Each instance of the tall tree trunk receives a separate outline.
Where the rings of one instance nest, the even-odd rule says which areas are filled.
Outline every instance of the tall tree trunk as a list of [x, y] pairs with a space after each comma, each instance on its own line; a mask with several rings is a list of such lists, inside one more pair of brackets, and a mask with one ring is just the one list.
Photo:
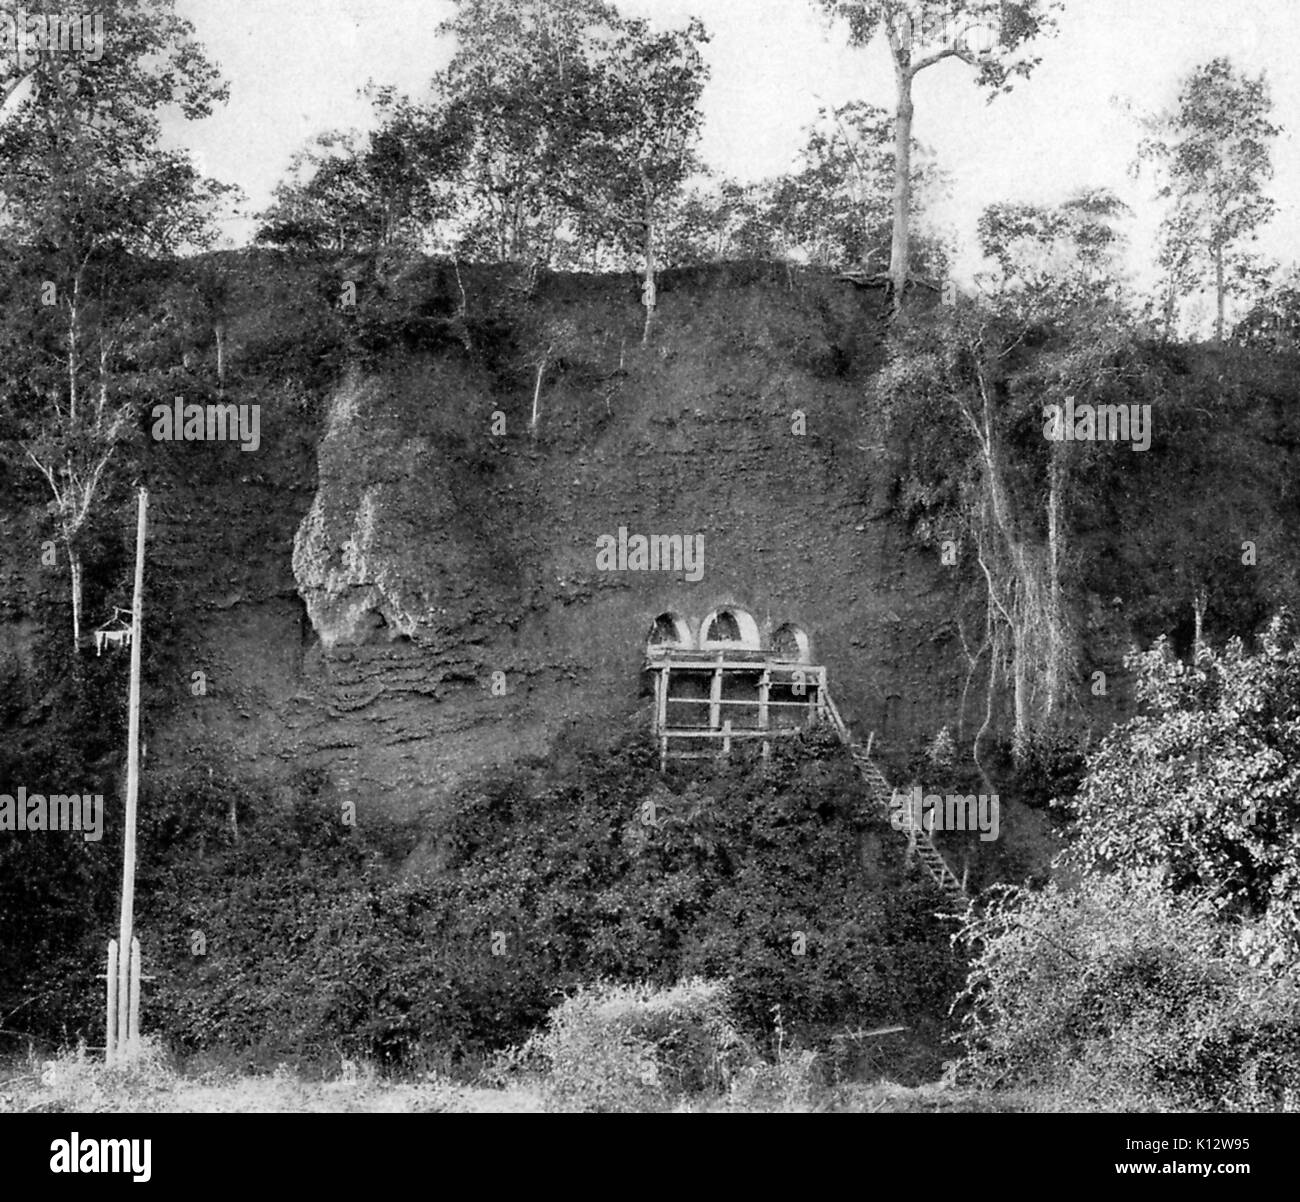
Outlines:
[[895, 123], [895, 173], [893, 203], [893, 225], [890, 267], [890, 276], [894, 297], [894, 312], [901, 311], [910, 272], [910, 228], [912, 185], [911, 161], [914, 108], [912, 92], [913, 78], [910, 69], [896, 65], [898, 101]]
[[83, 582], [83, 570], [79, 555], [71, 539], [66, 539], [66, 547], [70, 562], [72, 621], [74, 644], [74, 654], [79, 655], [81, 647], [81, 625]]
[[224, 322], [218, 321], [215, 326], [215, 335], [217, 358], [217, 369], [219, 389], [219, 395], [224, 397], [225, 372], [225, 345], [226, 335]]
[[1013, 754], [1018, 761], [1058, 704], [1072, 668], [1060, 595], [1060, 569], [1064, 559], [1063, 478], [1060, 463], [1054, 458], [1050, 468], [1047, 547], [1029, 544], [1022, 537], [998, 441], [991, 391], [982, 373], [978, 373], [981, 407], [963, 404], [964, 416], [979, 445], [983, 466], [982, 524], [986, 533], [979, 536], [979, 560], [986, 577], [990, 607], [1009, 632], [1011, 643], [1010, 677], [1012, 682], [1014, 715]]
[[103, 420], [108, 411], [109, 396], [108, 387], [108, 364], [109, 346], [105, 344], [101, 333], [99, 353], [99, 391], [97, 424]]
[[1221, 345], [1224, 341], [1225, 321], [1225, 279], [1224, 248], [1221, 243], [1215, 247], [1215, 271], [1217, 312], [1216, 317], [1216, 342]]
[[645, 235], [644, 255], [645, 267], [643, 287], [643, 300], [646, 310], [645, 323], [643, 333], [643, 346], [648, 344], [651, 327], [657, 305], [656, 284], [657, 263], [656, 232], [652, 208], [647, 201], [644, 223]]
[[548, 363], [552, 348], [548, 348], [544, 354], [538, 366], [532, 410], [529, 426], [530, 437], [535, 438], [540, 420], [540, 396], [543, 379]]
[[[1063, 627], [1061, 577], [1062, 541], [1061, 521], [1063, 469], [1060, 460], [1061, 444], [1053, 444], [1051, 461], [1049, 467], [1049, 490], [1047, 510], [1048, 528], [1048, 606], [1050, 630], [1061, 631]], [[1044, 671], [1045, 687], [1045, 716], [1050, 718], [1056, 709], [1063, 685], [1060, 675], [1061, 664], [1056, 653], [1056, 647], [1052, 645]]]
[[1013, 757], [1018, 763], [1029, 745], [1033, 721], [1030, 708], [1031, 682], [1029, 678], [1030, 664], [1030, 650], [1024, 625], [1019, 622], [1012, 631], [1014, 664], [1014, 700]]
[[77, 370], [79, 358], [79, 342], [78, 338], [80, 275], [74, 281], [73, 294], [69, 301], [69, 321], [67, 343], [69, 395], [69, 417], [70, 427], [75, 429], [78, 415], [78, 393]]
[[1171, 341], [1174, 336], [1174, 328], [1176, 313], [1176, 289], [1174, 277], [1171, 273], [1166, 294], [1164, 310], [1164, 338], [1166, 342]]

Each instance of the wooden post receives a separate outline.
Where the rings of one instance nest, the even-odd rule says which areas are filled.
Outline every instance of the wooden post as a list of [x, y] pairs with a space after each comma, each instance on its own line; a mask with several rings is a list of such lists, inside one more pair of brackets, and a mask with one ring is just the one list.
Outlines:
[[721, 729], [721, 709], [723, 670], [720, 666], [715, 669], [712, 679], [710, 701], [710, 712], [709, 727], [712, 732]]
[[654, 672], [654, 705], [652, 719], [652, 730], [657, 737], [662, 731], [663, 672], [660, 668]]
[[665, 770], [668, 756], [668, 738], [667, 734], [668, 724], [668, 703], [670, 688], [670, 669], [666, 664], [656, 675], [656, 720], [660, 739], [661, 761], [661, 771]]
[[133, 1052], [139, 1049], [139, 1013], [141, 970], [140, 957], [140, 946], [138, 938], [133, 938], [131, 946], [130, 973], [130, 1003], [128, 1019], [128, 1030], [129, 1048]]
[[[769, 708], [771, 677], [771, 669], [765, 669], [760, 679], [758, 694], [758, 724], [760, 730], [765, 731], [769, 730]], [[762, 744], [762, 754], [764, 761], [770, 760], [771, 744], [770, 739], [763, 739]]]
[[722, 750], [723, 757], [729, 756], [731, 748], [732, 721], [728, 718], [723, 723], [722, 729], [723, 733]]
[[118, 945], [116, 940], [110, 939], [108, 943], [106, 978], [106, 1029], [105, 1064], [112, 1065], [116, 1058], [117, 1031]]
[[143, 487], [139, 490], [130, 675], [126, 803], [124, 819], [124, 856], [119, 936], [118, 940], [117, 1053], [124, 1056], [133, 1050], [130, 1031], [134, 884], [136, 860], [136, 816], [139, 780], [141, 642], [143, 603], [144, 556], [147, 525], [148, 493]]

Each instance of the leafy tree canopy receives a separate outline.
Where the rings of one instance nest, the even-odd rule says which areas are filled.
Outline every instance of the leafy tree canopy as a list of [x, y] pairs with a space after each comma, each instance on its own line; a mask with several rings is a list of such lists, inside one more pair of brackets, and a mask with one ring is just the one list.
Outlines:
[[1300, 943], [1297, 901], [1300, 896], [1300, 653], [1290, 621], [1280, 616], [1269, 625], [1252, 654], [1238, 638], [1219, 651], [1205, 647], [1194, 664], [1176, 659], [1164, 639], [1128, 661], [1137, 674], [1137, 696], [1147, 711], [1109, 734], [1091, 760], [1085, 781], [1076, 798], [1063, 802], [1075, 815], [1076, 832], [1065, 861], [1091, 871], [1115, 867], [1162, 870], [1173, 889], [1199, 888], [1211, 891], [1223, 912], [1254, 916], [1269, 915], [1294, 948]]

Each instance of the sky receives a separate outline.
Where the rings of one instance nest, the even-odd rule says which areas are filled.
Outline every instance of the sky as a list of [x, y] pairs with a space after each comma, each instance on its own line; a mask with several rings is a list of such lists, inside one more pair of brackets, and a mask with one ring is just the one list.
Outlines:
[[[1083, 186], [1110, 186], [1136, 210], [1130, 233], [1137, 263], [1149, 254], [1156, 217], [1149, 180], [1132, 180], [1129, 169], [1140, 134], [1125, 105], [1145, 112], [1170, 105], [1186, 72], [1217, 55], [1228, 55], [1243, 69], [1267, 72], [1275, 100], [1275, 120], [1287, 129], [1276, 145], [1273, 193], [1281, 210], [1261, 244], [1266, 253], [1290, 262], [1300, 233], [1300, 151], [1291, 127], [1300, 125], [1300, 2], [1289, 0], [1067, 0], [1058, 38], [1041, 43], [1042, 63], [1032, 77], [989, 104], [966, 66], [951, 60], [925, 72], [917, 79], [915, 136], [933, 149], [952, 180], [952, 195], [935, 215], [968, 250], [962, 261], [967, 275], [978, 261], [971, 248], [978, 214], [991, 202], [1009, 200], [1051, 202]], [[264, 208], [295, 151], [325, 128], [368, 128], [371, 113], [357, 92], [371, 79], [419, 97], [452, 51], [435, 29], [453, 5], [447, 0], [177, 0], [231, 86], [231, 101], [210, 119], [168, 131], [196, 152], [205, 172], [243, 187], [251, 213]], [[705, 52], [713, 75], [704, 96], [703, 155], [719, 172], [752, 181], [788, 169], [819, 106], [860, 98], [893, 109], [893, 73], [883, 45], [853, 50], [808, 0], [614, 0], [620, 11], [669, 25], [700, 15], [713, 36]], [[231, 245], [247, 243], [253, 223], [235, 220], [225, 227]]]

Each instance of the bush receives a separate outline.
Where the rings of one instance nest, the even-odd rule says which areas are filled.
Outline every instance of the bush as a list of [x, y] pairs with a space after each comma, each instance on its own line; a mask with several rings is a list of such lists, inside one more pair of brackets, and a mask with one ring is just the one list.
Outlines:
[[773, 1062], [759, 1061], [740, 1070], [732, 1082], [724, 1109], [741, 1112], [806, 1112], [815, 1109], [814, 1098], [825, 1089], [818, 1052], [808, 1049], [779, 1052]]
[[1000, 889], [985, 912], [967, 917], [960, 938], [976, 950], [963, 1001], [964, 1068], [982, 1085], [1067, 1088], [1095, 1103], [1156, 1105], [1164, 1108], [1295, 1109], [1300, 1099], [1300, 995], [1295, 968], [1283, 973], [1253, 964], [1241, 931], [1218, 919], [1216, 907], [1203, 895], [1171, 893], [1153, 876], [1087, 877], [1076, 891], [1051, 887], [1036, 895], [1014, 889]]
[[737, 1067], [753, 1058], [728, 1016], [728, 990], [725, 983], [696, 978], [663, 990], [644, 985], [606, 985], [579, 990], [550, 1012], [545, 1030], [530, 1040], [546, 1065], [546, 1090], [561, 1108], [598, 1111], [659, 1110], [680, 1095], [721, 1092], [728, 1085]]
[[[944, 929], [932, 916], [945, 903], [925, 879], [904, 869], [899, 839], [862, 799], [860, 783], [842, 749], [813, 742], [774, 755], [770, 765], [734, 763], [714, 774], [660, 775], [654, 744], [639, 735], [609, 744], [582, 738], [561, 739], [549, 757], [466, 787], [438, 835], [439, 873], [401, 878], [393, 867], [416, 839], [412, 831], [344, 827], [325, 783], [303, 778], [291, 807], [260, 798], [241, 804], [236, 842], [223, 798], [233, 785], [199, 771], [149, 808], [156, 828], [146, 846], [169, 849], [141, 865], [139, 915], [143, 949], [156, 979], [146, 997], [145, 1022], [188, 1052], [217, 1047], [246, 1050], [253, 1063], [336, 1061], [341, 1055], [415, 1067], [446, 1056], [470, 1062], [527, 1039], [546, 1020], [556, 997], [595, 980], [666, 989], [694, 977], [730, 981], [729, 1014], [746, 1035], [763, 1039], [778, 1004], [794, 1037], [814, 1047], [844, 1025], [939, 1024], [961, 981]], [[862, 858], [872, 837], [881, 854]]]
[[[733, 762], [713, 775], [659, 776], [654, 746], [638, 737], [611, 749], [587, 744], [558, 748], [554, 765], [534, 777], [498, 780], [461, 806], [446, 837], [461, 927], [507, 931], [518, 992], [491, 1008], [525, 1018], [558, 990], [599, 979], [667, 986], [683, 978], [729, 979], [735, 1021], [750, 1036], [765, 1033], [773, 1006], [781, 1005], [794, 1034], [811, 1040], [840, 1023], [875, 1023], [943, 1014], [960, 981], [944, 932], [932, 915], [944, 903], [927, 881], [905, 871], [897, 837], [865, 801], [853, 767], [838, 747], [811, 742], [774, 754], [770, 766]], [[881, 848], [899, 851], [864, 864], [860, 849], [873, 834]]]

